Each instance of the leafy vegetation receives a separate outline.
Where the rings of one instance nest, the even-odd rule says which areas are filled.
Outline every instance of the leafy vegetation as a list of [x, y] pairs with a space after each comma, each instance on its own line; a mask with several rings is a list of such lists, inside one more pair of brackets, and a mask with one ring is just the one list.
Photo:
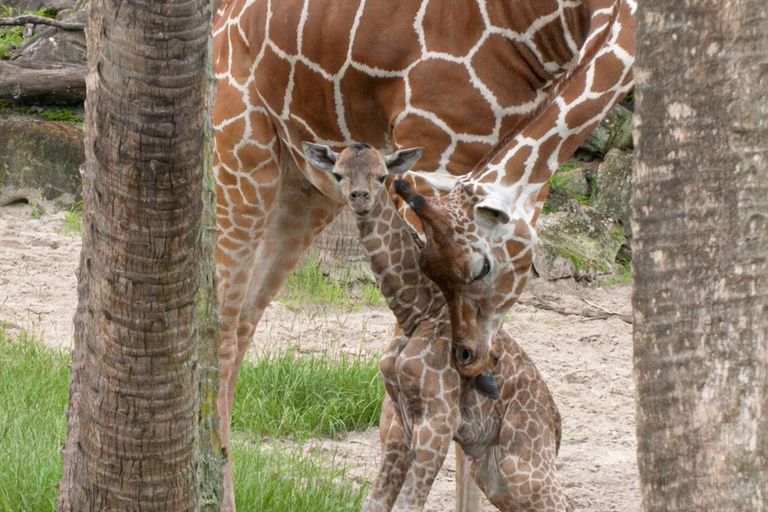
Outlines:
[[[305, 455], [291, 449], [286, 453], [251, 441], [263, 435], [285, 435], [300, 437], [311, 432], [337, 433], [344, 429], [376, 425], [383, 392], [372, 361], [352, 360], [306, 360], [294, 355], [282, 355], [262, 362], [255, 366], [246, 363], [239, 387], [240, 398], [237, 402], [234, 438], [238, 503], [243, 511], [307, 512], [319, 510], [346, 511], [359, 510], [366, 489], [343, 482], [344, 469], [329, 469], [330, 462], [316, 455]], [[55, 510], [61, 471], [60, 449], [66, 438], [66, 411], [70, 379], [68, 355], [45, 348], [25, 333], [12, 342], [0, 324], [0, 480], [0, 511], [51, 512]], [[307, 427], [306, 422], [320, 421], [322, 428]], [[275, 405], [281, 399], [289, 413], [284, 413]], [[251, 411], [265, 405], [265, 411]]]
[[52, 121], [59, 121], [71, 123], [80, 126], [83, 124], [83, 117], [74, 110], [70, 108], [61, 107], [59, 108], [51, 108], [42, 110], [40, 114], [44, 119]]
[[[0, 60], [5, 60], [10, 59], [14, 50], [20, 47], [24, 42], [23, 34], [24, 30], [24, 26], [11, 26], [0, 28]], [[35, 11], [27, 11], [21, 12], [14, 9], [12, 7], [0, 4], [0, 17], [12, 17], [22, 15], [33, 15], [51, 18], [56, 17], [56, 10], [48, 8], [42, 8]]]
[[8, 113], [30, 116], [38, 116], [46, 120], [53, 121], [66, 122], [71, 124], [82, 130], [84, 125], [84, 118], [77, 110], [69, 107], [46, 107], [19, 105], [14, 105], [4, 100], [0, 100], [0, 112], [4, 111]]

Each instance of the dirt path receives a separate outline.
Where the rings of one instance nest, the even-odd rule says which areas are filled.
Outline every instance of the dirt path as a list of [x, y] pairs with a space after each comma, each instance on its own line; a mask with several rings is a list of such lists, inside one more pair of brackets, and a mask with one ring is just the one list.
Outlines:
[[[601, 512], [613, 511], [630, 512], [641, 510], [635, 455], [634, 416], [634, 383], [631, 376], [631, 326], [617, 317], [595, 320], [561, 311], [596, 311], [583, 300], [607, 310], [628, 315], [630, 295], [629, 287], [605, 288], [586, 287], [565, 281], [553, 283], [535, 280], [511, 313], [506, 327], [537, 364], [551, 388], [563, 417], [563, 440], [558, 462], [559, 476], [579, 510]], [[75, 274], [80, 250], [80, 237], [64, 235], [64, 214], [47, 215], [32, 220], [29, 206], [0, 208], [0, 320], [14, 328], [31, 330], [53, 347], [71, 348], [73, 314], [77, 300]], [[253, 358], [262, 350], [276, 351], [291, 347], [306, 353], [336, 352], [378, 354], [387, 344], [393, 323], [390, 312], [382, 309], [351, 312], [332, 310], [294, 311], [276, 302], [266, 312], [251, 349]], [[348, 476], [362, 482], [371, 480], [377, 469], [380, 447], [376, 429], [347, 435], [341, 440], [313, 440], [305, 445], [305, 450], [322, 452], [348, 468]], [[427, 511], [453, 511], [455, 462], [451, 454], [431, 493]], [[561, 313], [540, 308], [541, 300]], [[482, 510], [496, 510], [487, 504]]]

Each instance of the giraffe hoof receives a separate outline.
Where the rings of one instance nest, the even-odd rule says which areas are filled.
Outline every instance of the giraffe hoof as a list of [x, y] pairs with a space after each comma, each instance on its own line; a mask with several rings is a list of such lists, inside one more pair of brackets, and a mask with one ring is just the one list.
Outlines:
[[489, 369], [473, 379], [475, 389], [481, 394], [494, 400], [500, 398], [500, 393], [490, 369]]

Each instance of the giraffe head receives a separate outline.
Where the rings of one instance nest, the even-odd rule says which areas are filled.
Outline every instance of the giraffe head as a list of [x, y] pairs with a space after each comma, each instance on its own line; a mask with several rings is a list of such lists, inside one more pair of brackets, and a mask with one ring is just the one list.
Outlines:
[[502, 322], [504, 316], [520, 294], [530, 273], [532, 261], [532, 249], [535, 233], [526, 216], [509, 208], [507, 199], [479, 183], [460, 181], [442, 198], [426, 198], [403, 187], [398, 187], [398, 192], [422, 221], [427, 242], [420, 255], [419, 264], [423, 272], [439, 286], [445, 297], [450, 310], [454, 357], [457, 369], [466, 376], [474, 377], [495, 364], [499, 348], [492, 346], [492, 341]]
[[385, 180], [389, 175], [401, 175], [410, 169], [420, 157], [422, 152], [421, 148], [403, 149], [384, 156], [368, 144], [355, 144], [346, 148], [340, 153], [336, 153], [327, 146], [303, 142], [303, 150], [307, 161], [316, 169], [331, 173], [336, 180], [343, 196], [354, 213], [360, 216], [366, 215], [371, 211], [379, 193], [386, 193]]

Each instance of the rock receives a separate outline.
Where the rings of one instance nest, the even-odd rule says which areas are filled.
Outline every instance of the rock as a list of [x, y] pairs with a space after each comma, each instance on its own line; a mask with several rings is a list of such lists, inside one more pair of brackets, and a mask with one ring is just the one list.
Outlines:
[[0, 140], [0, 206], [19, 201], [35, 203], [50, 196], [59, 206], [66, 206], [81, 196], [81, 177], [79, 169], [84, 160], [83, 135], [79, 129], [68, 123], [42, 120], [29, 116], [0, 117], [0, 132], [3, 136]]
[[574, 204], [585, 204], [589, 198], [591, 186], [584, 165], [580, 162], [571, 161], [560, 167], [556, 173], [550, 179], [550, 191], [544, 206], [544, 212], [550, 212], [559, 211], [567, 209]]
[[[85, 36], [83, 31], [74, 31], [62, 30], [52, 27], [37, 26], [35, 34], [16, 53], [13, 61], [28, 62], [37, 61], [84, 65], [87, 63], [86, 44]], [[73, 13], [73, 15], [66, 18], [67, 21], [87, 23], [88, 10], [81, 10]]]
[[627, 239], [631, 239], [631, 214], [630, 203], [632, 191], [632, 175], [633, 153], [612, 149], [607, 154], [604, 161], [599, 166], [594, 178], [592, 195], [590, 203], [595, 209], [619, 222], [622, 226]]
[[588, 153], [592, 155], [600, 157], [604, 155], [612, 148], [624, 149], [632, 146], [632, 112], [622, 105], [617, 105], [605, 117], [583, 145], [579, 149], [579, 153]]
[[74, 7], [76, 3], [76, 0], [4, 0], [3, 4], [8, 7], [12, 8], [16, 12], [35, 11], [42, 8], [52, 9], [58, 12], [65, 9], [70, 9]]
[[587, 206], [576, 205], [569, 211], [562, 211], [543, 215], [538, 222], [537, 229], [539, 239], [534, 252], [533, 265], [538, 274], [545, 279], [552, 280], [573, 277], [579, 279], [591, 280], [598, 275], [607, 274], [613, 271], [617, 254], [625, 239], [622, 227], [611, 218]]

